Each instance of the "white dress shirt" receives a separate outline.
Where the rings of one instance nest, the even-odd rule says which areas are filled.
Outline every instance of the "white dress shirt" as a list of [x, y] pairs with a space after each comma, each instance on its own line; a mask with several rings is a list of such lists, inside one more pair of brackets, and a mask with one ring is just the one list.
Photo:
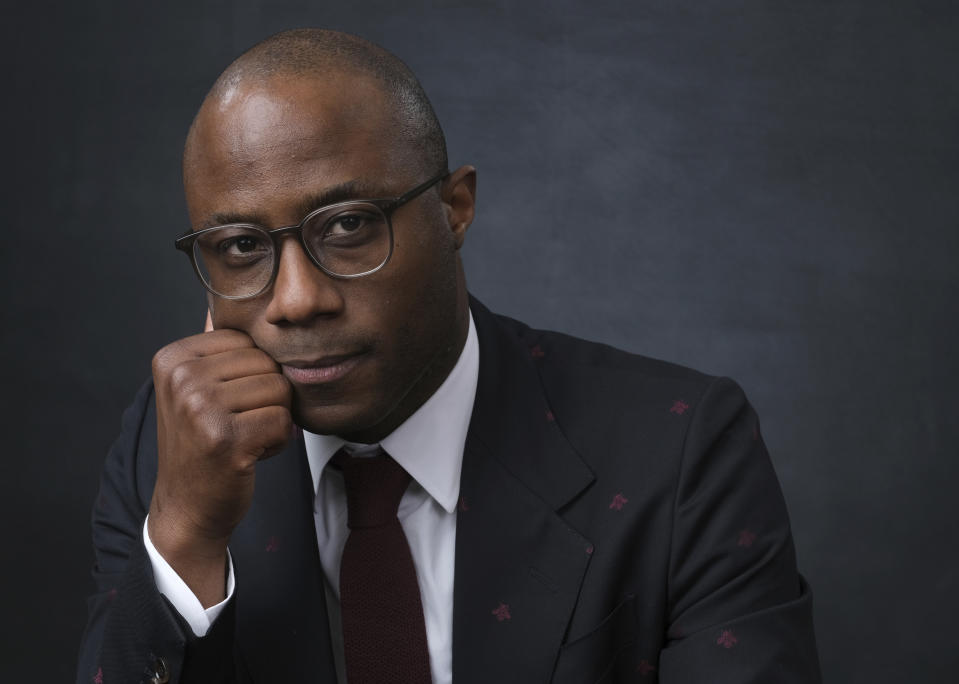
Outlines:
[[[456, 518], [463, 453], [475, 396], [479, 367], [479, 347], [473, 319], [470, 314], [468, 337], [458, 361], [441, 386], [418, 410], [379, 444], [413, 478], [399, 505], [397, 514], [410, 545], [423, 606], [433, 684], [450, 684], [452, 680], [452, 629]], [[358, 457], [376, 446], [350, 444], [333, 435], [318, 435], [304, 431], [303, 435], [315, 493], [314, 516], [320, 559], [326, 581], [327, 604], [337, 676], [340, 684], [346, 683], [339, 599], [339, 571], [343, 548], [348, 537], [346, 496], [341, 472], [324, 468], [338, 449], [345, 445]], [[233, 594], [236, 583], [230, 558], [226, 600], [206, 609], [154, 547], [143, 524], [144, 543], [152, 563], [158, 589], [170, 601], [198, 636], [204, 635]]]

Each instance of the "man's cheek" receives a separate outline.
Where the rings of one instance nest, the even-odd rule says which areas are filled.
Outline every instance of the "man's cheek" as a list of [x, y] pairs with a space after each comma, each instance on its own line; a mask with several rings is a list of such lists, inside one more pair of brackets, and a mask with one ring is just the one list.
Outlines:
[[250, 302], [234, 302], [217, 298], [210, 295], [208, 297], [210, 318], [214, 329], [228, 328], [244, 332], [256, 341], [255, 321], [257, 316], [247, 308]]

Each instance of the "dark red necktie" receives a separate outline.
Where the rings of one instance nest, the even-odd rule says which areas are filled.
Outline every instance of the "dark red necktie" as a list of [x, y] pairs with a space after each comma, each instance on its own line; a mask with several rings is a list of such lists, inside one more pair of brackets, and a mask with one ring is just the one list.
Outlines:
[[431, 684], [431, 675], [423, 609], [409, 545], [397, 516], [399, 503], [411, 479], [408, 473], [385, 452], [369, 457], [352, 457], [342, 448], [332, 459], [343, 471], [347, 498], [349, 535], [343, 551], [340, 574], [340, 592], [347, 684]]

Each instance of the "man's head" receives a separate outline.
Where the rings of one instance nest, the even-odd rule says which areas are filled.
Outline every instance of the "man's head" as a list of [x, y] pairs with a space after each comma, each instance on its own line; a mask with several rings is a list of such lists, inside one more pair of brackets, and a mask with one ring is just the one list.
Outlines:
[[[311, 210], [338, 201], [398, 197], [446, 168], [445, 142], [433, 110], [412, 73], [395, 56], [355, 36], [310, 29], [281, 33], [252, 48], [228, 67], [208, 94], [189, 132], [184, 157], [184, 183], [193, 230], [225, 223], [254, 223], [269, 229], [296, 224]], [[475, 173], [466, 166], [394, 211], [392, 218], [394, 245], [391, 260], [377, 272], [355, 279], [332, 278], [316, 267], [296, 236], [278, 237], [278, 271], [273, 286], [252, 299], [236, 301], [210, 296], [215, 327], [241, 329], [282, 365], [294, 388], [294, 419], [310, 431], [339, 434], [360, 441], [378, 441], [408, 417], [439, 385], [451, 369], [465, 338], [468, 320], [465, 280], [458, 252], [473, 215]]]

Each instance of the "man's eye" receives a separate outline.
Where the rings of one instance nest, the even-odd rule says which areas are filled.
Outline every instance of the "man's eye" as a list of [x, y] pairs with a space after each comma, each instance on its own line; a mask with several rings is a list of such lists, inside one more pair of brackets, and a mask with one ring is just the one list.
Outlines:
[[262, 239], [252, 236], [239, 236], [226, 239], [219, 243], [218, 248], [219, 252], [227, 256], [232, 256], [248, 254], [265, 249]]
[[324, 235], [327, 237], [334, 237], [351, 235], [359, 231], [368, 226], [369, 222], [369, 217], [363, 214], [355, 213], [353, 214], [345, 214], [337, 216], [326, 224]]

